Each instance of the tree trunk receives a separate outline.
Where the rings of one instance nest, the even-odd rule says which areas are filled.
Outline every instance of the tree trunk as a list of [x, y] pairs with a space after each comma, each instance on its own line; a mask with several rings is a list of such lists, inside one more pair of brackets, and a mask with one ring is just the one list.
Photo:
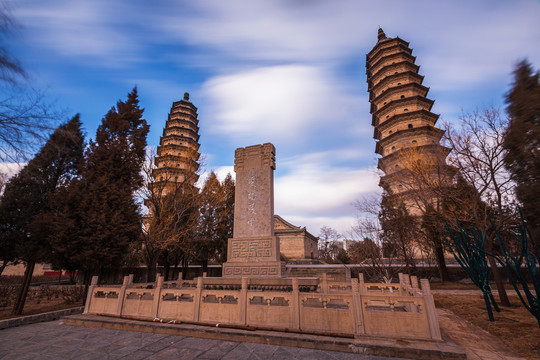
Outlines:
[[209, 272], [208, 271], [208, 261], [207, 259], [202, 261], [202, 272], [201, 276], [205, 273]]
[[178, 258], [175, 258], [175, 260], [173, 270], [171, 276], [172, 279], [174, 280], [178, 278]]
[[495, 261], [492, 257], [488, 255], [487, 257], [489, 264], [491, 270], [494, 278], [499, 295], [500, 301], [502, 306], [504, 306], [509, 307], [510, 305], [509, 298], [508, 298], [500, 272], [500, 270], [497, 266]]
[[23, 282], [12, 312], [12, 315], [22, 315], [23, 310], [27, 295], [32, 278], [33, 273], [35, 265], [35, 261], [28, 261], [23, 278]]
[[438, 243], [435, 247], [435, 252], [439, 273], [442, 282], [449, 281], [450, 279], [444, 255], [444, 251], [443, 247], [439, 244]]
[[185, 280], [187, 276], [188, 268], [188, 262], [185, 256], [183, 256], [182, 259], [182, 279]]
[[8, 262], [5, 260], [3, 260], [2, 266], [0, 268], [0, 277]]
[[69, 280], [70, 284], [75, 284], [76, 278], [76, 271], [74, 270], [75, 271], [70, 271], [69, 274]]
[[[490, 268], [493, 275], [499, 296], [502, 307], [503, 306], [509, 307], [510, 305], [509, 299], [507, 295], [499, 268], [498, 268], [495, 260], [492, 256], [486, 255], [488, 262]], [[494, 253], [495, 237], [495, 233], [491, 233], [487, 241], [485, 246], [488, 253]]]
[[147, 282], [153, 282], [156, 280], [157, 264], [157, 258], [154, 258], [149, 261], [147, 268]]
[[169, 256], [165, 257], [163, 265], [164, 271], [164, 281], [169, 281], [170, 264], [169, 263], [168, 257]]
[[83, 307], [86, 303], [86, 301], [89, 288], [93, 275], [98, 273], [97, 268], [98, 267], [94, 267], [94, 270], [89, 269], [87, 270], [83, 270], [83, 282], [84, 288], [83, 303]]

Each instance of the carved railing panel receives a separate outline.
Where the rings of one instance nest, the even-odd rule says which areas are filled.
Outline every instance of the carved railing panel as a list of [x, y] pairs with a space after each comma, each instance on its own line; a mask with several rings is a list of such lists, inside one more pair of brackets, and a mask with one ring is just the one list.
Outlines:
[[95, 287], [92, 291], [92, 300], [90, 305], [89, 312], [96, 314], [112, 315], [116, 315], [116, 309], [118, 308], [119, 296], [121, 288], [119, 287]]
[[300, 327], [302, 330], [348, 334], [355, 334], [355, 318], [353, 310], [352, 299], [352, 295], [330, 294], [300, 294], [299, 299], [300, 307]]
[[130, 288], [126, 290], [124, 297], [124, 301], [121, 312], [122, 316], [145, 319], [152, 319], [155, 317], [153, 313], [154, 304], [155, 296], [155, 290], [151, 289], [138, 289]]
[[430, 338], [430, 332], [424, 299], [420, 297], [398, 296], [380, 296], [369, 295], [361, 297], [362, 309], [366, 333], [368, 335], [413, 338]]
[[240, 299], [241, 291], [211, 290], [203, 290], [201, 293], [199, 321], [232, 324], [243, 324], [241, 317], [241, 312]]
[[196, 289], [162, 289], [160, 297], [160, 301], [158, 311], [158, 318], [168, 321], [174, 320], [179, 321], [193, 321], [194, 318]]
[[248, 325], [272, 328], [280, 328], [284, 329], [289, 328], [293, 328], [292, 318], [293, 316], [293, 294], [290, 292], [270, 292], [248, 291], [247, 296], [247, 313], [246, 317]]

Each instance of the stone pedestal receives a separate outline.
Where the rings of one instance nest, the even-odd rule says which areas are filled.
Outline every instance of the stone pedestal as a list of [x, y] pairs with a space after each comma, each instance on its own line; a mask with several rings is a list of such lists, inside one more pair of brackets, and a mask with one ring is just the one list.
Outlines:
[[223, 277], [281, 277], [284, 272], [284, 265], [280, 260], [279, 242], [274, 235], [274, 203], [273, 172], [275, 168], [275, 148], [271, 143], [236, 149], [235, 154], [235, 163], [236, 181], [234, 223], [233, 238], [228, 240], [228, 260], [223, 266]]

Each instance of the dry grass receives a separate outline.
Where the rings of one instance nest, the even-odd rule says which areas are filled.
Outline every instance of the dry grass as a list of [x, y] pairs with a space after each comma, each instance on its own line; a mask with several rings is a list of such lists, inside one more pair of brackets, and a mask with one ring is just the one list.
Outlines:
[[482, 296], [460, 296], [434, 295], [436, 306], [450, 310], [461, 317], [478, 326], [487, 331], [498, 338], [516, 352], [528, 359], [540, 359], [540, 328], [536, 320], [523, 306], [517, 296], [510, 297], [512, 307], [501, 307], [501, 313], [494, 313], [495, 321], [490, 323]]
[[[456, 282], [440, 282], [438, 283], [430, 283], [431, 289], [436, 290], [480, 290], [477, 286], [473, 284], [463, 284]], [[510, 290], [514, 290], [513, 286], [509, 282], [504, 284], [505, 289]], [[494, 283], [490, 283], [491, 287], [494, 293], [496, 293], [497, 289], [496, 285]], [[517, 288], [522, 288], [519, 284]]]
[[[61, 298], [53, 298], [49, 300], [45, 300], [31, 299], [27, 300], [25, 304], [22, 316], [30, 315], [48, 312], [65, 309], [82, 306], [82, 301], [74, 304], [68, 304]], [[8, 319], [16, 316], [11, 315], [13, 306], [8, 306], [6, 307], [0, 307], [0, 320]]]
[[430, 283], [430, 285], [431, 289], [436, 290], [478, 290], [478, 287], [473, 284], [463, 284], [456, 282], [437, 282], [433, 283]]

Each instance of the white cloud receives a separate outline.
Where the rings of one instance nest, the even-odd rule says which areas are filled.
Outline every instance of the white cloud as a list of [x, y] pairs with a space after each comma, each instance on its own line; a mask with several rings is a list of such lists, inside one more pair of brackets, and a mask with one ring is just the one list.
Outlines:
[[[289, 159], [285, 159], [277, 164], [278, 168], [284, 167], [284, 176], [277, 172], [275, 180], [275, 212], [287, 219], [297, 219], [298, 225], [309, 225], [310, 231], [316, 231], [324, 225], [335, 227], [341, 232], [346, 232], [353, 225], [355, 214], [352, 204], [355, 200], [367, 195], [381, 192], [378, 186], [379, 178], [374, 168], [357, 168], [334, 166], [336, 152], [330, 151], [326, 153], [308, 154]], [[346, 148], [339, 152], [347, 152]]]
[[8, 178], [14, 175], [20, 171], [25, 165], [26, 167], [26, 163], [16, 163], [4, 162], [0, 162], [0, 174], [4, 174]]
[[[358, 31], [362, 23], [358, 19], [363, 11], [347, 11], [361, 9], [351, 1], [341, 2], [340, 6], [324, 1], [312, 2], [248, 1], [232, 0], [226, 2], [218, 1], [192, 2], [188, 11], [183, 11], [185, 7], [174, 9], [162, 17], [157, 25], [161, 27], [163, 32], [169, 35], [198, 46], [203, 45], [218, 49], [235, 58], [285, 60], [300, 59], [312, 61], [316, 59], [332, 59], [349, 54], [360, 46], [359, 38], [363, 32]], [[177, 17], [184, 15], [181, 21]]]
[[0, 196], [3, 191], [3, 187], [11, 177], [18, 173], [26, 164], [27, 163], [18, 163], [0, 162]]
[[[288, 216], [284, 216], [285, 220], [296, 226], [305, 227], [313, 236], [318, 236], [321, 228], [325, 225], [334, 229], [345, 238], [350, 238], [355, 236], [352, 233], [352, 228], [355, 224], [356, 220], [354, 216], [332, 217], [326, 217], [322, 216], [318, 217], [314, 217], [297, 215], [292, 215]], [[354, 210], [351, 205], [351, 211], [355, 211]]]
[[476, 1], [456, 1], [443, 3], [426, 0], [412, 3], [394, 0], [370, 2], [352, 0], [328, 1], [247, 1], [243, 0], [184, 2], [161, 4], [140, 4], [124, 1], [113, 2], [100, 0], [75, 2], [59, 0], [45, 4], [30, 1], [18, 8], [16, 14], [26, 26], [36, 31], [35, 42], [66, 55], [74, 55], [92, 61], [99, 59], [98, 65], [124, 64], [136, 60], [156, 61], [153, 46], [166, 45], [169, 50], [158, 55], [194, 66], [232, 66], [237, 69], [245, 65], [307, 62], [311, 64], [337, 64], [350, 60], [351, 56], [358, 57], [358, 67], [363, 68], [363, 55], [375, 44], [377, 27], [382, 26], [389, 36], [400, 36], [409, 41], [421, 56], [419, 62], [428, 74], [428, 85], [443, 88], [453, 88], [491, 81], [508, 75], [515, 60], [527, 56], [533, 61], [540, 61], [540, 48], [534, 46], [540, 35], [540, 29], [537, 25], [540, 7], [537, 1], [526, 0], [510, 2]]
[[316, 67], [301, 65], [284, 65], [279, 66], [259, 68], [239, 73], [212, 78], [203, 84], [202, 93], [208, 98], [207, 119], [213, 123], [208, 125], [210, 131], [221, 134], [225, 134], [236, 139], [248, 139], [252, 143], [274, 141], [275, 138], [284, 143], [292, 141], [303, 143], [314, 130], [318, 130], [324, 124], [329, 132], [341, 122], [351, 118], [354, 101], [342, 86], [323, 69]]
[[199, 179], [196, 185], [201, 189], [203, 185], [206, 180], [212, 171], [215, 173], [219, 181], [221, 182], [225, 179], [228, 174], [231, 174], [232, 178], [235, 179], [236, 175], [234, 171], [234, 166], [222, 166], [206, 171], [201, 174]]

